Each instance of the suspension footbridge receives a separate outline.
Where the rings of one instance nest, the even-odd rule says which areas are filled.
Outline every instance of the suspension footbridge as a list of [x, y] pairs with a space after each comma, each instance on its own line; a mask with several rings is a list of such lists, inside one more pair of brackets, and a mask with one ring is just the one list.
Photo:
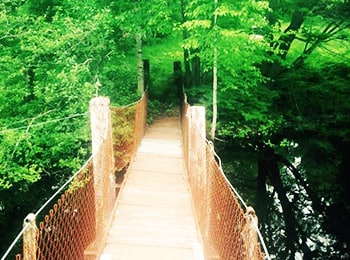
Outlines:
[[[93, 98], [90, 103], [90, 115], [92, 138], [92, 155], [80, 170], [51, 197], [57, 202], [45, 204], [38, 212], [30, 214], [24, 221], [23, 230], [1, 260], [5, 260], [16, 243], [23, 242], [22, 250], [15, 255], [16, 260], [53, 259], [99, 259], [103, 260], [122, 259], [134, 260], [143, 259], [224, 259], [269, 259], [263, 240], [257, 228], [257, 220], [254, 210], [246, 205], [224, 175], [220, 162], [210, 142], [206, 141], [205, 111], [203, 107], [191, 106], [185, 101], [178, 116], [159, 120], [146, 127], [147, 96], [145, 93], [141, 100], [132, 106], [133, 118], [130, 122], [132, 126], [132, 143], [128, 150], [115, 144], [115, 129], [119, 125], [113, 124], [111, 115], [115, 109], [110, 106], [109, 99], [104, 97]], [[116, 171], [116, 165], [125, 162], [125, 171]], [[40, 212], [48, 212], [43, 219], [36, 220]], [[51, 210], [44, 208], [53, 203]]]

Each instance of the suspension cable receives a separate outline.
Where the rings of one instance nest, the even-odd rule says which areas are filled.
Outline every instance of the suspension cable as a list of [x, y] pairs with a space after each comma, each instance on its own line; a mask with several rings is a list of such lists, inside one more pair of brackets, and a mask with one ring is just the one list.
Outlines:
[[[54, 119], [38, 123], [30, 125], [30, 128], [38, 126], [41, 126], [46, 124], [53, 123], [66, 120], [77, 117], [85, 116], [89, 113], [83, 113], [79, 114], [75, 114], [67, 116], [68, 117]], [[0, 131], [0, 133], [4, 133], [17, 130], [28, 128], [28, 126], [22, 126], [20, 127], [8, 129], [4, 129]], [[21, 120], [24, 121], [26, 120]], [[19, 122], [21, 122], [20, 120]]]

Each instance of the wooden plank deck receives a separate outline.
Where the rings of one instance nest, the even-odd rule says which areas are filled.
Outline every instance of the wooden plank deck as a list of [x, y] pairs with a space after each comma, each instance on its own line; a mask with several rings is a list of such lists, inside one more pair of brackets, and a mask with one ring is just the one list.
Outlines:
[[169, 118], [156, 121], [148, 128], [140, 146], [127, 174], [125, 183], [120, 193], [115, 209], [113, 222], [100, 260], [145, 260], [149, 259], [156, 260], [203, 259], [203, 253], [193, 214], [187, 178], [185, 172], [182, 152], [180, 122], [178, 118]]

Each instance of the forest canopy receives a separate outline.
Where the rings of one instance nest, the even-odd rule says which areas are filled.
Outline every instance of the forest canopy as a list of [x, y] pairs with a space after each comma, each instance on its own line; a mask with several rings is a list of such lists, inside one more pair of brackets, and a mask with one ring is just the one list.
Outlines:
[[[90, 98], [97, 95], [109, 95], [114, 104], [125, 105], [138, 99], [136, 56], [136, 39], [142, 39], [144, 52], [151, 63], [150, 107], [156, 110], [161, 104], [174, 102], [172, 62], [181, 57], [183, 69], [183, 84], [190, 103], [207, 106], [208, 134], [223, 160], [226, 173], [232, 183], [256, 210], [262, 232], [272, 257], [276, 259], [348, 259], [350, 255], [350, 240], [344, 229], [350, 216], [349, 196], [350, 120], [350, 44], [350, 0], [271, 0], [267, 1], [251, 0], [188, 0], [158, 1], [154, 0], [122, 1], [90, 0], [79, 2], [68, 0], [0, 0], [0, 231], [16, 230], [23, 217], [80, 167], [90, 153], [90, 139], [87, 110]], [[0, 245], [6, 245], [13, 234], [0, 234]], [[13, 215], [18, 216], [18, 220], [10, 220]]]

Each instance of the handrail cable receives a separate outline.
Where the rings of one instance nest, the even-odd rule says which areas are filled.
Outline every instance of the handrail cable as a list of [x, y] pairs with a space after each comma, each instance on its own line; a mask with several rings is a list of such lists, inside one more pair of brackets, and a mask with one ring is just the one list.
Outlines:
[[[230, 182], [223, 171], [221, 158], [218, 155], [215, 150], [212, 142], [206, 139], [206, 141], [209, 145], [215, 157], [217, 158], [219, 166], [220, 172], [224, 178], [226, 182], [232, 190], [241, 203], [244, 207], [245, 209], [247, 208], [247, 204], [245, 203], [243, 199], [238, 192]], [[254, 218], [250, 214], [250, 217], [257, 232], [261, 243], [263, 247], [265, 253], [266, 259], [271, 260], [271, 258], [270, 256], [267, 248], [262, 235]]]
[[[35, 124], [30, 125], [31, 129], [33, 127], [44, 125], [50, 123], [52, 123], [62, 121], [73, 118], [87, 115], [88, 114], [86, 111], [85, 113], [77, 114], [73, 114], [63, 118], [59, 118], [46, 121], [37, 123]], [[4, 133], [17, 130], [28, 128], [28, 126], [22, 126], [20, 127], [8, 129], [4, 129], [0, 131], [0, 133]], [[24, 121], [27, 119], [19, 121], [19, 122]]]
[[[58, 122], [77, 117], [84, 116], [88, 115], [88, 112], [84, 112], [86, 113], [74, 114], [70, 115], [66, 117], [54, 119], [30, 125], [30, 127], [32, 127], [44, 125], [50, 123]], [[140, 99], [136, 101], [131, 103], [124, 106], [118, 106], [118, 108], [127, 108], [135, 105], [142, 101], [143, 97], [144, 99], [145, 92], [144, 92]], [[18, 130], [28, 128], [28, 126], [21, 126], [21, 127], [5, 129], [0, 130], [0, 134], [2, 133], [6, 133], [6, 132]], [[28, 118], [12, 123], [10, 124], [13, 124], [20, 123], [27, 120], [31, 120], [34, 118]]]

